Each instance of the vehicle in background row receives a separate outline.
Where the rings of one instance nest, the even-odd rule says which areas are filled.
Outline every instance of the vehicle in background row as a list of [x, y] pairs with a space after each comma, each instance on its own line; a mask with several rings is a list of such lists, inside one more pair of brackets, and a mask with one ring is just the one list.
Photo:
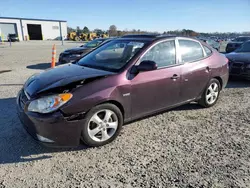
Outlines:
[[91, 51], [100, 45], [109, 40], [111, 39], [107, 38], [99, 38], [78, 47], [69, 49], [68, 49], [63, 52], [59, 55], [59, 59], [58, 61], [60, 64], [69, 63], [79, 60], [82, 56]]
[[229, 68], [230, 74], [230, 76], [235, 76], [242, 77], [248, 79], [250, 79], [250, 40], [241, 45], [241, 47], [240, 47], [233, 52], [226, 54], [226, 56], [229, 60], [229, 64], [230, 70]]
[[220, 49], [220, 43], [215, 41], [216, 40], [210, 39], [201, 38], [200, 41], [201, 39], [204, 43], [205, 42], [213, 48], [217, 50], [218, 52]]
[[220, 92], [226, 85], [228, 81], [228, 61], [225, 56], [219, 53], [206, 44], [197, 40], [185, 37], [169, 37], [161, 35], [135, 36], [129, 36], [116, 39], [102, 45], [84, 56], [75, 64], [69, 64], [50, 69], [29, 78], [17, 96], [18, 115], [25, 128], [33, 137], [41, 142], [50, 146], [66, 146], [70, 147], [79, 145], [81, 139], [87, 146], [101, 146], [114, 140], [118, 135], [123, 124], [128, 122], [194, 101], [205, 107], [211, 107], [217, 102]]
[[15, 42], [19, 42], [19, 39], [17, 35], [15, 34], [9, 34], [8, 37], [8, 41]]
[[250, 36], [242, 36], [238, 37], [232, 40], [227, 44], [226, 49], [226, 53], [229, 53], [235, 50], [241, 46], [244, 42], [250, 40]]

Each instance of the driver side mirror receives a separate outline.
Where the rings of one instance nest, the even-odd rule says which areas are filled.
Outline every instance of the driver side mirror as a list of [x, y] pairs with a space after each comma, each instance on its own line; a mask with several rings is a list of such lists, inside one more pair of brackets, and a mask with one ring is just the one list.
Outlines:
[[142, 61], [136, 68], [138, 69], [136, 70], [140, 72], [143, 71], [149, 71], [156, 70], [157, 68], [157, 64], [153, 61], [147, 60]]

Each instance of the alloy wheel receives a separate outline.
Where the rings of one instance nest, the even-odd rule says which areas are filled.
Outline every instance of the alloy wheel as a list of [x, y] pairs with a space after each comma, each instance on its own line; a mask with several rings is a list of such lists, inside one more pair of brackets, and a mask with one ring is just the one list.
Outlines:
[[88, 134], [92, 140], [99, 142], [103, 142], [111, 138], [115, 133], [118, 127], [118, 123], [119, 124], [117, 115], [113, 111], [106, 109], [96, 112], [93, 116], [92, 116], [88, 123]]
[[214, 83], [211, 83], [207, 90], [206, 95], [206, 102], [211, 105], [212, 104], [216, 101], [219, 93], [219, 87], [217, 83], [213, 82]]

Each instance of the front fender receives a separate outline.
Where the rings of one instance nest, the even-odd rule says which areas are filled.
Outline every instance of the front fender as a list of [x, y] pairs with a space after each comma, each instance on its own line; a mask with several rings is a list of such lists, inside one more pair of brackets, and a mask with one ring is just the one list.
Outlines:
[[73, 93], [74, 97], [73, 100], [62, 108], [61, 109], [64, 113], [68, 115], [72, 115], [80, 113], [85, 113], [89, 111], [90, 109], [99, 104], [102, 103], [109, 101], [114, 101], [118, 103], [123, 107], [124, 113], [124, 119], [127, 119], [129, 116], [130, 118], [131, 108], [131, 107], [130, 84], [126, 85], [118, 86], [114, 87], [110, 87], [106, 89], [101, 90], [88, 95], [82, 96], [84, 97], [79, 97], [82, 92], [87, 93], [83, 91], [87, 89], [86, 87], [84, 90]]

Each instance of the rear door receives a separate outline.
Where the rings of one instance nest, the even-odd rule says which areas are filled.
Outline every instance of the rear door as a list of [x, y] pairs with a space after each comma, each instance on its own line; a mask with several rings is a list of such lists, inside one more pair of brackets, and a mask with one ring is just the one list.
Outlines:
[[210, 73], [211, 69], [209, 66], [209, 59], [205, 58], [206, 54], [203, 48], [199, 42], [195, 40], [183, 38], [179, 38], [178, 41], [178, 54], [182, 65], [181, 68], [181, 91], [180, 95], [183, 101], [191, 100], [194, 99], [200, 95], [204, 90], [210, 79]]

